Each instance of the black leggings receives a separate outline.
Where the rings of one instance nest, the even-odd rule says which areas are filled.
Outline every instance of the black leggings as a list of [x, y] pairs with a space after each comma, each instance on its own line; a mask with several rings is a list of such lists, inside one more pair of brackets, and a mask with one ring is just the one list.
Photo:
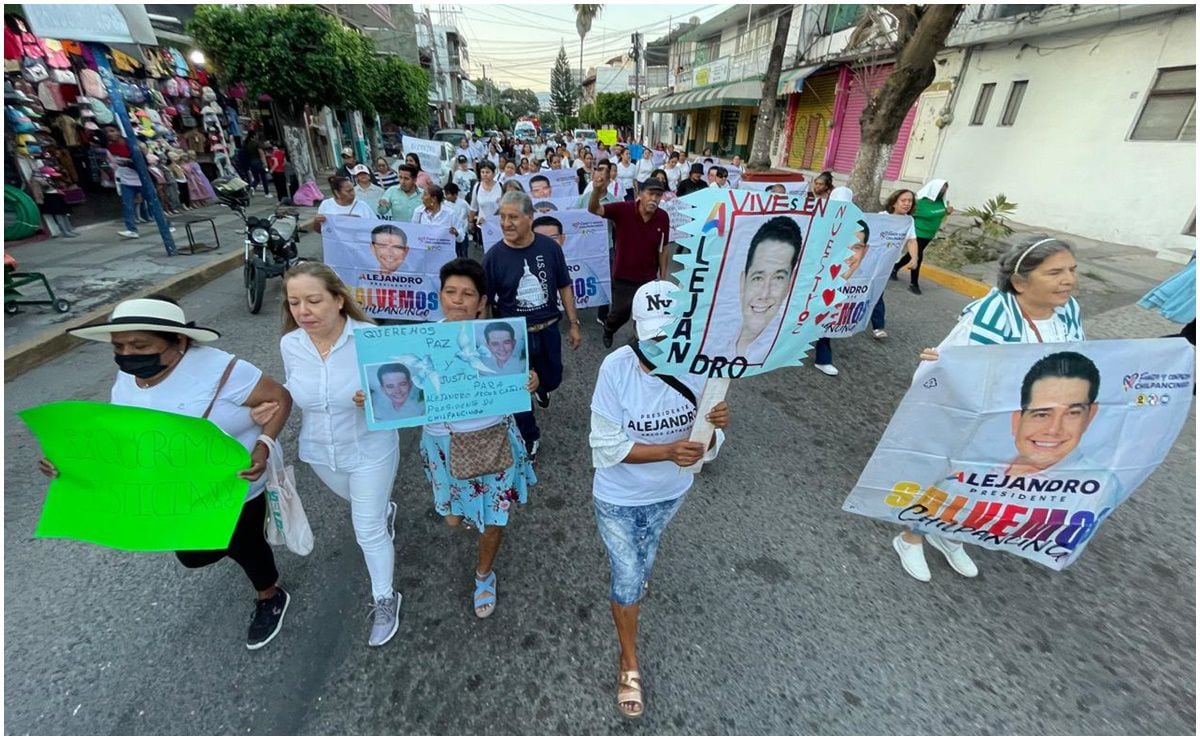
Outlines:
[[[923, 258], [925, 250], [932, 239], [917, 237], [918, 255], [916, 266], [910, 273], [911, 284], [918, 285], [919, 274], [920, 268], [923, 263]], [[893, 273], [896, 273], [901, 268], [910, 262], [912, 257], [906, 252], [893, 268]]]
[[276, 583], [279, 576], [270, 545], [266, 541], [264, 530], [266, 511], [266, 491], [245, 503], [227, 549], [213, 550], [178, 551], [175, 556], [187, 568], [201, 568], [215, 563], [228, 556], [240, 565], [257, 591], [265, 591]]

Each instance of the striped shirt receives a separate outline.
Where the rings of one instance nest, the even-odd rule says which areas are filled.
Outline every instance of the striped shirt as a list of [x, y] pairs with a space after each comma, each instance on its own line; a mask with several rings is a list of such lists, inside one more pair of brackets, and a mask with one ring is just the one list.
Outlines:
[[942, 344], [947, 346], [962, 345], [988, 345], [1008, 343], [1022, 343], [1083, 341], [1085, 337], [1081, 321], [1079, 305], [1072, 297], [1065, 306], [1055, 308], [1051, 319], [1036, 322], [1042, 335], [1041, 340], [1022, 315], [1015, 295], [993, 288], [987, 295], [967, 305], [960, 315], [957, 325]]

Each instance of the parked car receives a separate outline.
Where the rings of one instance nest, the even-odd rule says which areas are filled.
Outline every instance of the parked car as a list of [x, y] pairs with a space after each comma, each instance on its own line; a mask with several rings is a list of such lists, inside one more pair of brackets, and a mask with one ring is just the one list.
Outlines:
[[458, 128], [454, 129], [440, 129], [431, 137], [435, 140], [450, 143], [452, 147], [456, 147], [461, 139], [466, 138], [469, 142], [472, 132], [465, 129]]

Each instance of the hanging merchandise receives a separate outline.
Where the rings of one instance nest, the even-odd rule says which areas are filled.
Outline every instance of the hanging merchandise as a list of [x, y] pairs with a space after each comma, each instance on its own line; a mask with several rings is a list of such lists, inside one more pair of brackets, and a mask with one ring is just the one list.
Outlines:
[[108, 92], [97, 71], [93, 69], [84, 69], [79, 72], [79, 77], [83, 90], [88, 97], [103, 100], [108, 99]]

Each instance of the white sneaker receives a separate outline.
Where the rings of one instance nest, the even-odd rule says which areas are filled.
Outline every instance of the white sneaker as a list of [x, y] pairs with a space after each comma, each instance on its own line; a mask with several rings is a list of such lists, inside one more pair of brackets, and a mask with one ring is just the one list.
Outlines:
[[977, 576], [978, 568], [965, 550], [964, 546], [960, 543], [945, 539], [931, 533], [925, 537], [932, 546], [943, 554], [953, 570], [965, 577], [971, 578]]
[[135, 231], [126, 230], [122, 230], [117, 232], [119, 236], [126, 238], [133, 239], [139, 238], [140, 234]]
[[836, 376], [840, 373], [837, 368], [831, 364], [815, 364], [814, 367], [821, 372], [828, 376]]
[[923, 546], [919, 544], [911, 544], [905, 541], [901, 535], [897, 535], [893, 540], [893, 546], [900, 558], [902, 566], [906, 573], [915, 579], [924, 582], [930, 582], [931, 576], [923, 552]]

